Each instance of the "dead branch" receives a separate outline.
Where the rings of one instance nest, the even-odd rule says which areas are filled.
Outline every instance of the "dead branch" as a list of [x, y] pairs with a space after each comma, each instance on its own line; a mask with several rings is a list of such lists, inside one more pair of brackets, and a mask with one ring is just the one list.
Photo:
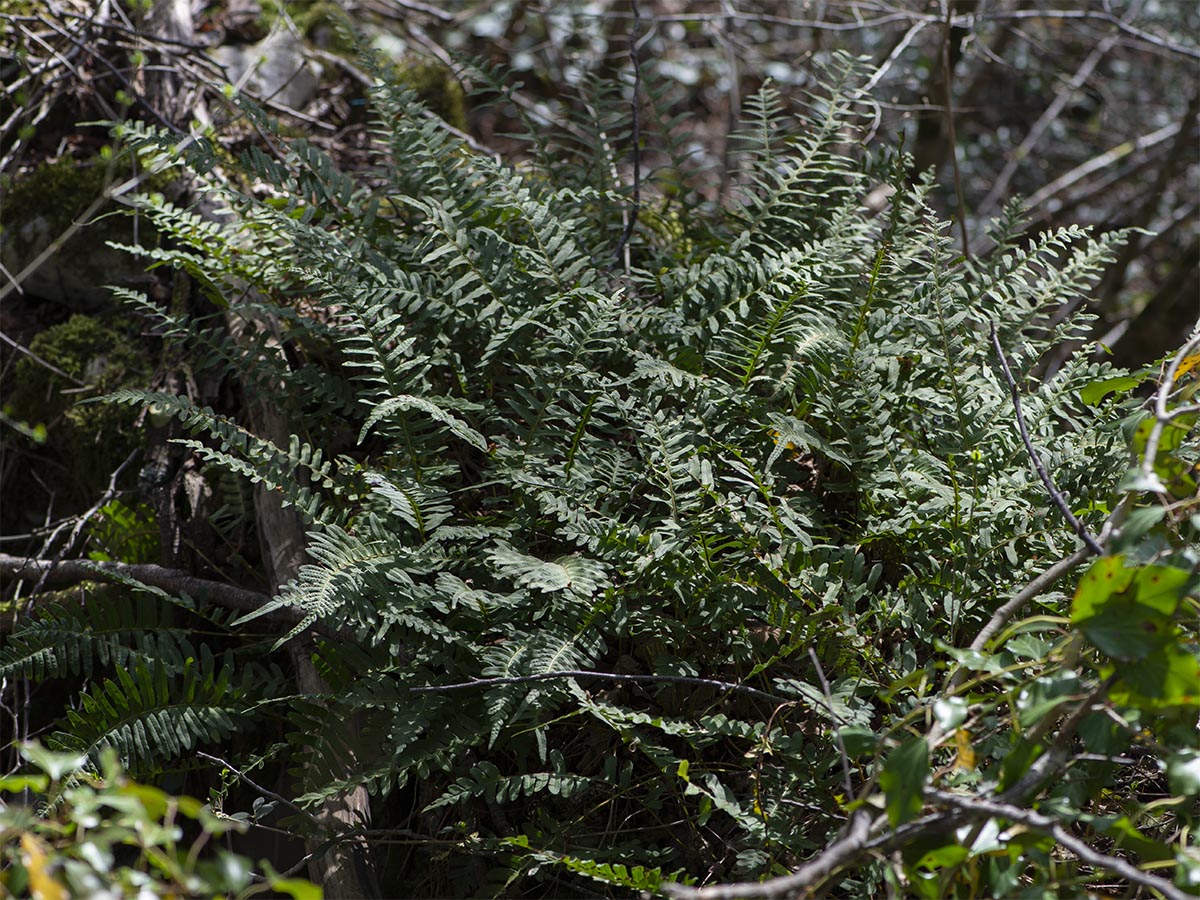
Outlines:
[[1055, 505], [1092, 554], [1100, 557], [1104, 552], [1102, 547], [1075, 516], [1066, 501], [1056, 487], [1044, 464], [1036, 452], [1028, 432], [1021, 405], [1019, 389], [1011, 373], [1006, 355], [1000, 343], [994, 321], [990, 328], [990, 338], [1012, 398], [1018, 429], [1030, 459], [1045, 488]]

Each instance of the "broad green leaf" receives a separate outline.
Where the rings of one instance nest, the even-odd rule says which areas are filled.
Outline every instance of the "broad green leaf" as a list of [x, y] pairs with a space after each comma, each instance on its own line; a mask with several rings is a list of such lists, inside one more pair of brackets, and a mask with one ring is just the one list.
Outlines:
[[1179, 647], [1169, 645], [1132, 665], [1117, 665], [1115, 670], [1121, 679], [1111, 692], [1112, 701], [1122, 704], [1164, 709], [1174, 707], [1200, 707], [1200, 659], [1193, 653]]
[[1133, 545], [1142, 537], [1162, 521], [1166, 512], [1165, 508], [1160, 505], [1137, 508], [1130, 513], [1120, 531], [1121, 546], [1128, 547]]
[[1181, 750], [1168, 758], [1166, 762], [1166, 772], [1171, 791], [1175, 794], [1190, 797], [1200, 796], [1200, 751], [1192, 750]]
[[1173, 631], [1171, 619], [1152, 607], [1122, 598], [1107, 603], [1095, 614], [1079, 621], [1077, 625], [1090, 642], [1106, 655], [1115, 659], [1127, 661], [1142, 660], [1163, 647], [1171, 638]]
[[293, 879], [277, 878], [270, 881], [271, 890], [284, 894], [296, 900], [322, 900], [324, 895], [321, 888], [308, 881], [300, 879]]
[[878, 745], [878, 737], [872, 730], [858, 726], [846, 726], [837, 730], [847, 755], [852, 758], [856, 758], [873, 753]]
[[960, 864], [970, 856], [970, 849], [957, 844], [948, 844], [927, 852], [917, 861], [916, 866], [920, 868], [935, 870], [942, 869]]
[[909, 740], [892, 751], [888, 756], [879, 777], [879, 782], [886, 795], [886, 807], [889, 823], [894, 827], [915, 817], [920, 813], [923, 801], [923, 792], [929, 769], [929, 747], [924, 737], [917, 737]]
[[14, 775], [0, 778], [0, 793], [21, 793], [25, 791], [42, 792], [46, 790], [51, 782], [47, 775]]
[[29, 742], [22, 745], [20, 749], [20, 755], [28, 761], [46, 773], [52, 781], [59, 781], [65, 776], [78, 770], [86, 761], [86, 756], [72, 753], [62, 753], [49, 750], [36, 742]]
[[1037, 723], [1048, 713], [1073, 697], [1080, 691], [1080, 680], [1077, 673], [1065, 671], [1059, 671], [1041, 676], [1018, 693], [1016, 700], [1020, 724], [1025, 729]]
[[1195, 888], [1200, 887], [1200, 850], [1193, 847], [1177, 851], [1175, 855], [1177, 866], [1176, 884], [1184, 888]]
[[[1190, 432], [1197, 419], [1197, 413], [1187, 413], [1170, 420], [1162, 429], [1157, 449], [1158, 455], [1169, 454], [1179, 448]], [[1148, 438], [1153, 429], [1155, 421], [1154, 416], [1146, 415], [1139, 423], [1135, 430], [1131, 441], [1132, 449], [1140, 457], [1144, 454]]]
[[1117, 490], [1121, 492], [1146, 492], [1163, 493], [1167, 489], [1157, 474], [1144, 472], [1139, 466], [1129, 469], [1118, 485]]
[[1170, 566], [1147, 566], [1137, 570], [1133, 580], [1137, 602], [1151, 607], [1169, 616], [1174, 614], [1192, 576], [1188, 570]]
[[1114, 838], [1118, 847], [1135, 854], [1143, 861], [1168, 860], [1172, 855], [1171, 850], [1166, 844], [1152, 839], [1138, 829], [1128, 816], [1099, 817], [1082, 820], [1090, 825], [1098, 832]]
[[1098, 405], [1103, 398], [1112, 392], [1125, 392], [1139, 385], [1147, 377], [1123, 376], [1118, 376], [1091, 382], [1080, 389], [1079, 394], [1081, 401], [1086, 404], [1092, 406]]
[[933, 711], [936, 720], [941, 728], [946, 731], [956, 729], [966, 719], [968, 708], [966, 701], [960, 697], [939, 698], [934, 704]]
[[1043, 754], [1044, 748], [1041, 744], [1024, 738], [1019, 738], [1012, 750], [1001, 760], [1001, 770], [1000, 787], [1002, 791], [1012, 786], [1026, 773], [1033, 762]]
[[1106, 556], [1096, 560], [1080, 580], [1072, 605], [1072, 622], [1077, 624], [1081, 620], [1095, 614], [1098, 609], [1111, 596], [1122, 592], [1127, 588], [1133, 577], [1134, 570], [1125, 568], [1123, 556]]

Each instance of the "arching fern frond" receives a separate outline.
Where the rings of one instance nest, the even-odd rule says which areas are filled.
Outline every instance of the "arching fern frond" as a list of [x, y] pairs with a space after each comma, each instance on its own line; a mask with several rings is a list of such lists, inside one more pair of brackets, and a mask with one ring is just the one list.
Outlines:
[[198, 658], [188, 658], [177, 676], [156, 661], [137, 662], [130, 668], [117, 667], [114, 678], [102, 680], [81, 696], [80, 709], [68, 711], [63, 730], [55, 733], [50, 743], [60, 749], [78, 752], [96, 760], [104, 747], [113, 747], [128, 767], [150, 769], [177, 758], [196, 745], [223, 740], [245, 724], [254, 698], [245, 678], [234, 683], [234, 661], [228, 657], [218, 661], [204, 645]]

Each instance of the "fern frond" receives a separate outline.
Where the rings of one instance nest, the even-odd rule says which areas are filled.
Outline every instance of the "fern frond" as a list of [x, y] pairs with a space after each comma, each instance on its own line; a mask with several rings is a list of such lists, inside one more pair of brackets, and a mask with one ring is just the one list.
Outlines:
[[204, 645], [198, 658], [189, 658], [177, 676], [156, 661], [138, 662], [130, 669], [117, 668], [115, 679], [105, 679], [83, 694], [79, 710], [69, 710], [64, 724], [68, 730], [55, 733], [50, 742], [58, 748], [78, 752], [96, 761], [103, 747], [114, 747], [127, 766], [148, 769], [177, 758], [200, 743], [220, 741], [235, 732], [246, 720], [251, 699], [243, 685], [233, 683], [234, 665], [231, 657], [218, 661]]
[[71, 674], [91, 679], [98, 669], [124, 669], [153, 661], [170, 673], [180, 672], [187, 658], [195, 653], [185, 630], [170, 624], [170, 607], [159, 598], [101, 590], [88, 593], [83, 603], [59, 603], [43, 607], [36, 618], [24, 622], [9, 636], [0, 652], [0, 678], [28, 677], [37, 680]]

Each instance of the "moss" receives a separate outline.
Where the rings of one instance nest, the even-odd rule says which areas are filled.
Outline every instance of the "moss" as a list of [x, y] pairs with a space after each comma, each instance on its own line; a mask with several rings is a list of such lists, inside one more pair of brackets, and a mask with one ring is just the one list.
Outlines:
[[465, 95], [462, 86], [449, 69], [441, 63], [425, 59], [409, 59], [400, 63], [395, 70], [399, 82], [413, 90], [427, 107], [450, 125], [462, 131], [467, 129]]
[[91, 389], [81, 393], [63, 393], [79, 386], [55, 373], [36, 360], [25, 356], [16, 363], [16, 385], [7, 399], [7, 411], [18, 419], [48, 425], [46, 448], [55, 451], [70, 467], [76, 479], [90, 487], [103, 488], [109, 474], [139, 442], [133, 424], [137, 411], [113, 404], [77, 402], [82, 398], [94, 398], [119, 387], [144, 385], [148, 377], [145, 352], [130, 337], [92, 317], [76, 314], [63, 324], [46, 329], [31, 342], [30, 350], [47, 363]]
[[[350, 53], [354, 51], [353, 29], [354, 25], [344, 9], [336, 3], [329, 0], [302, 0], [286, 4], [287, 11], [304, 37], [317, 46], [334, 53]], [[264, 13], [268, 7], [264, 4]]]
[[65, 157], [55, 162], [41, 165], [28, 176], [12, 183], [5, 200], [4, 220], [13, 223], [20, 223], [39, 216], [45, 219], [56, 233], [62, 233], [103, 191], [107, 181], [106, 166], [97, 164], [78, 165], [75, 160]]
[[[111, 172], [107, 161], [99, 157], [82, 163], [69, 157], [38, 166], [32, 172], [5, 185], [1, 212], [4, 224], [0, 229], [0, 262], [11, 271], [20, 271], [47, 248], [55, 247], [53, 255], [26, 277], [23, 287], [28, 294], [62, 304], [75, 311], [93, 309], [109, 300], [108, 284], [141, 287], [150, 282], [141, 259], [109, 246], [109, 242], [154, 244], [156, 232], [144, 222], [135, 239], [132, 217], [109, 214], [114, 204], [102, 203], [84, 227], [68, 231], [104, 192], [112, 175], [124, 175], [128, 169]], [[171, 196], [176, 179], [169, 171], [147, 178], [141, 185], [142, 192], [158, 192]]]

